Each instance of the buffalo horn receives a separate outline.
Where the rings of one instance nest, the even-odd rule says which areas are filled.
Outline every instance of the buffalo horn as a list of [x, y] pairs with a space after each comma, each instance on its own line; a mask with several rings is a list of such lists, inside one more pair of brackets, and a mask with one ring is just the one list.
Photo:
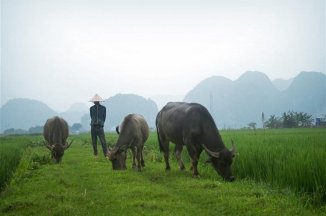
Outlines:
[[109, 150], [107, 155], [111, 161], [112, 160], [114, 159], [114, 157], [115, 151], [114, 153], [111, 149], [111, 151]]
[[64, 150], [68, 149], [72, 143], [73, 141], [73, 140], [68, 144], [67, 142], [64, 146]]
[[236, 147], [233, 140], [231, 140], [232, 144], [232, 149], [230, 150], [233, 156], [235, 156], [236, 152]]
[[47, 142], [43, 140], [43, 144], [51, 151], [53, 151], [54, 147], [48, 144], [47, 143]]
[[219, 152], [214, 152], [210, 150], [204, 145], [203, 144], [204, 149], [209, 153], [209, 155], [215, 158], [219, 158], [220, 154]]
[[55, 150], [54, 149], [54, 146], [50, 145], [46, 145], [47, 148], [51, 151]]
[[116, 146], [115, 145], [113, 149], [109, 149], [108, 154], [110, 160], [112, 160], [116, 157], [114, 157], [117, 152], [118, 152], [119, 148]]

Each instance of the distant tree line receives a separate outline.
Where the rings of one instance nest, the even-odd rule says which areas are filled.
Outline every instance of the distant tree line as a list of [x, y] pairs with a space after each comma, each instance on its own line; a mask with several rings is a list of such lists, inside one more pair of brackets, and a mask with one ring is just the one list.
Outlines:
[[[3, 134], [8, 135], [28, 134], [42, 134], [43, 132], [43, 126], [34, 126], [36, 127], [32, 127], [27, 130], [11, 128], [3, 131]], [[74, 123], [69, 129], [70, 133], [79, 133], [82, 128], [82, 125], [79, 123]]]
[[[271, 115], [268, 120], [265, 121], [265, 116], [263, 112], [261, 118], [262, 118], [263, 128], [292, 128], [313, 127], [313, 122], [312, 115], [306, 114], [308, 113], [300, 112], [289, 111], [286, 113], [285, 111], [281, 117], [275, 115]], [[17, 129], [11, 128], [3, 131], [3, 134], [7, 135], [24, 134], [43, 134], [43, 126], [36, 126], [28, 129], [29, 130]], [[88, 122], [89, 115], [85, 116], [84, 120], [83, 118], [81, 123], [74, 123], [70, 128], [70, 133], [78, 133], [84, 131], [88, 131], [89, 128], [85, 128], [85, 126], [89, 125], [89, 120]], [[256, 129], [256, 122], [252, 122], [248, 124], [248, 129]]]
[[264, 123], [264, 127], [269, 128], [295, 128], [312, 127], [313, 125], [313, 120], [312, 115], [306, 114], [308, 113], [301, 112], [287, 111], [289, 112], [284, 112], [282, 116], [280, 117], [273, 115], [271, 115], [267, 121], [263, 121]]

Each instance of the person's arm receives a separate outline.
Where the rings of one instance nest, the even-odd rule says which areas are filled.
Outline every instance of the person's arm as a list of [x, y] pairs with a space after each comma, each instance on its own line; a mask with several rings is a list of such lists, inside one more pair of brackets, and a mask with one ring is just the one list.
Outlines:
[[93, 110], [91, 106], [89, 110], [90, 111], [90, 115], [91, 121], [90, 125], [92, 125], [93, 117]]
[[91, 106], [89, 110], [91, 119], [92, 119], [92, 108]]
[[104, 105], [104, 119], [103, 117], [104, 121], [105, 123], [106, 117], [106, 107]]

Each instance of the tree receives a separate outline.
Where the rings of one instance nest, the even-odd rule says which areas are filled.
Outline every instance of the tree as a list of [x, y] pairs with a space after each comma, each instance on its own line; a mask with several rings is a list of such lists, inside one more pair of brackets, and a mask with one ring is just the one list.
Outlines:
[[265, 126], [268, 128], [280, 128], [282, 125], [281, 119], [275, 116], [276, 115], [271, 115], [269, 119], [265, 122]]
[[254, 129], [252, 130], [256, 130], [256, 123], [254, 122], [252, 122], [248, 124], [248, 127]]
[[74, 123], [71, 127], [72, 132], [76, 132], [80, 130], [82, 128], [82, 124], [78, 123]]
[[300, 112], [289, 111], [287, 112], [288, 113], [284, 112], [281, 118], [276, 117], [275, 115], [271, 115], [268, 121], [265, 122], [266, 127], [271, 128], [281, 128], [279, 127], [288, 128], [308, 127], [311, 127], [313, 122], [312, 115], [306, 114], [308, 113]]
[[15, 134], [15, 129], [13, 128], [8, 129], [4, 130], [4, 134], [6, 135], [10, 135]]
[[282, 116], [283, 124], [282, 124], [284, 128], [293, 128], [298, 127], [297, 117], [296, 116], [295, 112], [291, 111], [289, 111], [286, 113], [284, 112]]
[[22, 134], [26, 134], [27, 132], [27, 131], [22, 129], [18, 129], [10, 128], [11, 129], [4, 130], [3, 134], [4, 133], [6, 135], [11, 135]]
[[298, 112], [288, 111], [287, 113], [283, 113], [282, 120], [283, 118], [283, 127], [287, 128], [302, 127], [308, 127], [312, 126], [313, 119], [311, 117], [313, 116], [303, 112]]
[[301, 112], [300, 113], [296, 113], [296, 118], [298, 123], [298, 127], [310, 127], [312, 126], [313, 118], [312, 120], [312, 115], [306, 114], [308, 113]]
[[41, 134], [43, 131], [43, 126], [37, 126], [29, 128], [28, 132], [31, 134]]
[[261, 118], [262, 122], [262, 127], [265, 128], [265, 116], [263, 111], [262, 114]]

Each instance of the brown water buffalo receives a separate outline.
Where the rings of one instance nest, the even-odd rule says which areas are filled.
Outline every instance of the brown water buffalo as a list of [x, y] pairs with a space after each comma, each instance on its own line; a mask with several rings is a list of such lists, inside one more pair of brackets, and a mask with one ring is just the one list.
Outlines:
[[117, 142], [113, 149], [109, 151], [109, 159], [111, 160], [113, 169], [116, 170], [122, 169], [126, 169], [126, 151], [129, 147], [132, 151], [133, 157], [133, 168], [136, 167], [135, 157], [137, 160], [137, 165], [138, 171], [141, 171], [141, 167], [144, 167], [145, 165], [143, 157], [143, 148], [146, 141], [149, 135], [149, 128], [147, 123], [143, 116], [136, 114], [128, 114], [124, 119], [120, 126], [115, 129], [119, 135]]
[[232, 181], [234, 180], [231, 169], [232, 160], [235, 155], [235, 146], [230, 150], [227, 149], [224, 144], [213, 119], [206, 108], [200, 104], [194, 103], [170, 102], [161, 109], [156, 118], [156, 123], [158, 139], [161, 151], [163, 151], [166, 165], [166, 170], [170, 170], [169, 159], [169, 143], [170, 141], [176, 144], [175, 150], [175, 154], [181, 170], [185, 169], [184, 164], [181, 158], [181, 153], [184, 145], [186, 146], [192, 162], [193, 175], [198, 176], [199, 174], [197, 168], [198, 160], [203, 149], [205, 149], [210, 157], [212, 164], [215, 169], [225, 180]]
[[43, 130], [43, 135], [46, 141], [46, 147], [51, 151], [52, 157], [58, 164], [61, 160], [65, 150], [69, 148], [72, 142], [72, 141], [68, 144], [66, 140], [67, 140], [69, 133], [69, 127], [66, 121], [62, 118], [55, 116], [55, 117], [48, 119], [45, 124]]

